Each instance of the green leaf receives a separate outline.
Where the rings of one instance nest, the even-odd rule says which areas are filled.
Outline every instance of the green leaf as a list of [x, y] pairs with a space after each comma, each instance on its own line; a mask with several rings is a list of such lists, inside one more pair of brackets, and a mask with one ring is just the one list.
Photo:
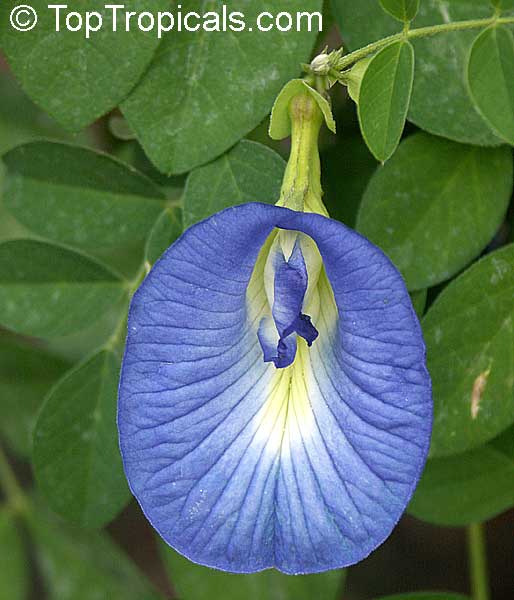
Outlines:
[[28, 596], [29, 590], [30, 576], [28, 568], [28, 558], [25, 553], [22, 540], [11, 516], [4, 509], [0, 509], [0, 598], [7, 600], [25, 600]]
[[[31, 5], [36, 10], [38, 17], [37, 26], [30, 31], [19, 32], [8, 25], [12, 3], [1, 2], [0, 7], [0, 21], [5, 24], [0, 31], [0, 45], [5, 53], [11, 68], [25, 91], [34, 101], [59, 122], [70, 130], [79, 130], [110, 110], [123, 100], [140, 78], [151, 60], [160, 41], [155, 32], [146, 33], [139, 30], [134, 21], [129, 32], [125, 32], [125, 14], [118, 10], [117, 31], [113, 32], [112, 11], [105, 7], [103, 1], [88, 2], [87, 10], [99, 12], [103, 18], [103, 28], [86, 39], [85, 31], [75, 32], [66, 30], [65, 16], [72, 8], [61, 12], [60, 31], [56, 31], [56, 12], [48, 8], [47, 0], [32, 0]], [[170, 9], [167, 0], [127, 0], [124, 4], [127, 11], [156, 11]]]
[[471, 600], [466, 596], [462, 595], [448, 592], [415, 592], [413, 593], [397, 594], [389, 596], [383, 597], [376, 600]]
[[272, 589], [273, 600], [312, 600], [318, 598], [325, 600], [336, 600], [343, 584], [345, 571], [335, 570], [320, 574], [312, 575], [288, 576], [274, 570], [269, 570], [254, 574], [234, 574], [213, 570], [194, 564], [161, 542], [160, 547], [162, 556], [173, 584], [180, 598], [187, 600], [204, 600], [208, 598], [223, 598], [223, 600], [261, 600], [269, 597]]
[[125, 283], [119, 276], [102, 265], [86, 256], [63, 247], [39, 241], [26, 239], [0, 242], [0, 324], [21, 334], [43, 337], [56, 337], [82, 329], [90, 325], [126, 294]]
[[427, 299], [427, 289], [416, 291], [410, 294], [414, 309], [420, 319], [423, 315], [426, 307]]
[[125, 600], [159, 600], [160, 596], [154, 590], [132, 562], [107, 535], [99, 532], [86, 530], [68, 525], [39, 509], [32, 514], [28, 523], [30, 532], [34, 538], [36, 546], [36, 560], [50, 600], [96, 600], [100, 599]]
[[398, 20], [402, 22], [409, 22], [414, 19], [419, 9], [419, 0], [380, 0], [380, 4], [385, 11]]
[[145, 253], [146, 259], [150, 265], [153, 265], [168, 248], [183, 232], [182, 217], [182, 210], [176, 207], [166, 209], [160, 216], [153, 228], [147, 241]]
[[[414, 83], [408, 119], [421, 128], [431, 133], [464, 143], [480, 145], [497, 145], [501, 143], [475, 109], [469, 95], [464, 74], [472, 43], [476, 36], [475, 29], [441, 34], [413, 40], [416, 58]], [[388, 35], [398, 33], [400, 24], [385, 14], [377, 0], [360, 0], [354, 3], [343, 0], [332, 0], [335, 16], [341, 30], [345, 45], [350, 50], [359, 48]], [[492, 10], [488, 0], [463, 0], [448, 2], [437, 0], [424, 0], [411, 27], [421, 27], [469, 19], [490, 18]]]
[[514, 422], [514, 243], [488, 255], [474, 265], [446, 287], [428, 311], [422, 322], [427, 349], [428, 367], [432, 377], [434, 402], [434, 428], [432, 437], [431, 456], [438, 457], [462, 452], [480, 445], [496, 436]]
[[453, 456], [429, 460], [423, 475], [408, 509], [409, 513], [422, 520], [439, 525], [448, 526], [462, 526], [487, 520], [514, 506], [514, 452], [508, 457], [490, 445]]
[[37, 413], [48, 390], [64, 373], [71, 366], [67, 362], [37, 348], [19, 344], [3, 335], [0, 339], [0, 431], [2, 436], [16, 453], [23, 457], [29, 457], [32, 442], [32, 432]]
[[123, 470], [117, 441], [116, 416], [117, 393], [120, 365], [119, 357], [109, 350], [101, 350], [68, 373], [52, 390], [45, 401], [34, 430], [33, 451], [33, 463], [36, 480], [53, 510], [68, 519], [85, 527], [101, 527], [110, 521], [127, 503], [130, 496]]
[[510, 148], [483, 148], [457, 144], [419, 132], [405, 140], [391, 161], [377, 170], [365, 193], [359, 214], [357, 228], [385, 251], [404, 275], [409, 290], [424, 289], [447, 279], [462, 269], [483, 250], [499, 228], [505, 216], [512, 192], [513, 180], [513, 162]]
[[[266, 11], [276, 15], [282, 11], [292, 13], [321, 12], [322, 0], [262, 0], [251, 2], [235, 0], [230, 3], [230, 10], [244, 12], [248, 29], [242, 32], [228, 31], [222, 34], [202, 31], [168, 35], [164, 40], [150, 68], [121, 108], [148, 155], [159, 169], [167, 173], [181, 173], [186, 172], [217, 157], [257, 126], [270, 110], [275, 98], [285, 83], [298, 74], [300, 64], [308, 59], [317, 35], [318, 19], [314, 18], [309, 33], [305, 16], [301, 31], [281, 32], [277, 29], [265, 33], [258, 30], [256, 23], [258, 14]], [[204, 0], [191, 0], [187, 7], [189, 11], [205, 12]]]
[[411, 43], [402, 41], [391, 44], [379, 52], [373, 58], [367, 67], [360, 86], [358, 110], [359, 121], [364, 139], [374, 156], [380, 161], [386, 161], [391, 157], [399, 143], [404, 127], [410, 100], [414, 71], [414, 53]]
[[281, 140], [291, 135], [291, 120], [289, 110], [289, 106], [293, 97], [308, 92], [314, 99], [323, 114], [326, 125], [331, 132], [336, 133], [336, 126], [329, 101], [313, 88], [305, 81], [305, 80], [295, 79], [287, 83], [276, 99], [272, 110], [269, 128], [269, 136], [275, 140]]
[[498, 8], [502, 11], [509, 11], [514, 10], [514, 0], [491, 0], [492, 5], [497, 8]]
[[499, 26], [489, 28], [480, 34], [476, 39], [471, 50], [468, 66], [467, 76], [472, 99], [480, 113], [495, 132], [509, 143], [514, 145], [514, 37], [509, 29]]
[[360, 92], [362, 81], [367, 68], [372, 59], [370, 56], [357, 62], [348, 72], [344, 74], [343, 83], [347, 85], [348, 93], [352, 100], [357, 104], [359, 104]]
[[283, 159], [271, 149], [255, 142], [243, 140], [229, 152], [210, 164], [196, 169], [190, 175], [186, 184], [183, 203], [183, 219], [185, 228], [227, 207], [254, 201], [269, 203], [278, 202], [285, 165]]
[[372, 175], [376, 169], [377, 163], [362, 139], [361, 134], [351, 135], [346, 134], [336, 139], [336, 143], [324, 149], [321, 154], [322, 174], [322, 185], [324, 192], [323, 201], [331, 217], [339, 220], [351, 227], [355, 226], [359, 206], [365, 189]]
[[4, 195], [6, 205], [21, 223], [42, 237], [80, 247], [92, 247], [120, 245], [139, 240], [144, 240], [156, 220], [164, 208], [165, 196], [149, 179], [128, 166], [107, 155], [76, 146], [49, 142], [34, 142], [12, 149], [3, 158], [7, 171]]
[[[8, 150], [15, 146], [32, 140], [37, 137], [51, 137], [55, 139], [67, 139], [72, 137], [46, 114], [28, 99], [12, 76], [6, 72], [0, 72], [0, 96], [3, 100], [0, 104], [0, 154], [4, 154]], [[83, 142], [87, 142], [87, 136], [82, 135]]]

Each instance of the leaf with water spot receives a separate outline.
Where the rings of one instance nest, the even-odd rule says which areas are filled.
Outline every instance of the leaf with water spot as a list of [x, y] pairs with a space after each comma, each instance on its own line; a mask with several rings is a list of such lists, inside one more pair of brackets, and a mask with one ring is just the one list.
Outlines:
[[437, 457], [459, 453], [472, 449], [493, 438], [514, 422], [514, 292], [514, 243], [488, 255], [475, 264], [445, 288], [428, 311], [422, 322], [427, 348], [428, 367], [432, 377], [434, 402], [434, 424], [430, 456]]

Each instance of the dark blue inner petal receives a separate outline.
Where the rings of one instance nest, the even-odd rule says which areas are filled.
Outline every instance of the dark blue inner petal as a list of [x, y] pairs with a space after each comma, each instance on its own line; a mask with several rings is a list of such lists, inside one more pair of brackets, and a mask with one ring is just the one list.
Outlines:
[[264, 318], [260, 324], [258, 335], [263, 351], [265, 362], [273, 362], [276, 368], [284, 368], [292, 364], [295, 358], [297, 349], [296, 334], [304, 338], [310, 347], [318, 336], [318, 332], [312, 323], [310, 317], [302, 313], [302, 308], [308, 284], [308, 276], [306, 264], [300, 247], [297, 240], [288, 261], [285, 257], [281, 249], [276, 250], [274, 258], [274, 299], [272, 313], [276, 331], [273, 333], [273, 324], [269, 318]]

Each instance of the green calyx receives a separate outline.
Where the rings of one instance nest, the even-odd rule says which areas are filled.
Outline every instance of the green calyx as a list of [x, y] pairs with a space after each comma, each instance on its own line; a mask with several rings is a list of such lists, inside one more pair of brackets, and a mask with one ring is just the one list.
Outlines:
[[282, 185], [280, 198], [277, 205], [300, 211], [314, 212], [329, 215], [322, 201], [321, 174], [318, 140], [320, 129], [324, 120], [332, 131], [336, 129], [328, 101], [302, 80], [292, 80], [282, 91], [277, 100], [273, 109], [269, 135], [276, 140], [291, 135], [291, 150]]

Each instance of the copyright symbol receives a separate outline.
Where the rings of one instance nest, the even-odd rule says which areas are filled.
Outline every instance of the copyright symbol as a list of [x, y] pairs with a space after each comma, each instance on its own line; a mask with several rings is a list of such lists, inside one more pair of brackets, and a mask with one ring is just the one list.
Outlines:
[[18, 31], [30, 31], [36, 26], [38, 18], [35, 9], [28, 5], [18, 5], [10, 12], [10, 22], [12, 27]]

